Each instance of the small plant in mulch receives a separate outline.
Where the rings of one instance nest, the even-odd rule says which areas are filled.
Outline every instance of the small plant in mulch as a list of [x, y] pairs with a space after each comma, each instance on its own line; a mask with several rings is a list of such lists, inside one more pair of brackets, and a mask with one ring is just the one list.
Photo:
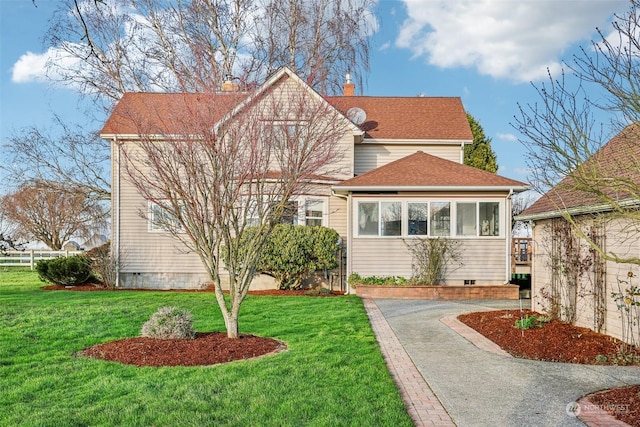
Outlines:
[[158, 311], [151, 316], [150, 320], [144, 323], [141, 332], [142, 337], [162, 339], [192, 339], [196, 336], [193, 328], [191, 312], [190, 311], [174, 307], [160, 307]]
[[606, 355], [602, 354], [597, 355], [595, 359], [597, 363], [602, 364], [622, 366], [632, 365], [636, 365], [640, 364], [640, 356], [634, 346], [624, 343], [619, 343], [616, 353]]
[[525, 329], [540, 328], [550, 321], [550, 319], [546, 317], [542, 316], [538, 316], [533, 314], [520, 319], [515, 320], [515, 327], [521, 329]]

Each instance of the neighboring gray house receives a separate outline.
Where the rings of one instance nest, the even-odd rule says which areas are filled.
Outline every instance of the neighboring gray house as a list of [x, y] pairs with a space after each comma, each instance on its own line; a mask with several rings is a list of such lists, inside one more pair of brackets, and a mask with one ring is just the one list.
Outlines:
[[[462, 241], [464, 268], [451, 275], [447, 284], [493, 285], [506, 283], [510, 280], [511, 196], [528, 188], [527, 184], [463, 165], [464, 145], [472, 143], [473, 138], [461, 100], [454, 97], [382, 97], [354, 96], [354, 84], [345, 82], [345, 96], [322, 97], [287, 68], [282, 68], [250, 95], [239, 92], [226, 93], [230, 110], [246, 103], [249, 96], [253, 105], [261, 102], [261, 94], [282, 90], [298, 91], [331, 106], [345, 122], [346, 133], [341, 140], [343, 156], [339, 173], [315, 184], [313, 194], [299, 195], [292, 202], [297, 212], [294, 222], [304, 225], [323, 225], [338, 230], [346, 253], [344, 278], [355, 271], [362, 276], [379, 275], [411, 275], [411, 258], [404, 239], [448, 236]], [[128, 258], [119, 271], [119, 284], [126, 287], [195, 288], [205, 286], [208, 279], [197, 257], [178, 249], [174, 240], [137, 213], [147, 205], [119, 167], [121, 144], [136, 143], [138, 130], [127, 118], [133, 113], [145, 116], [147, 111], [162, 111], [171, 114], [186, 108], [197, 108], [197, 103], [207, 101], [195, 94], [126, 93], [119, 102], [101, 132], [102, 137], [112, 142], [112, 196], [113, 216], [111, 241], [115, 252]], [[274, 286], [269, 277], [258, 277], [254, 283], [255, 288]]]

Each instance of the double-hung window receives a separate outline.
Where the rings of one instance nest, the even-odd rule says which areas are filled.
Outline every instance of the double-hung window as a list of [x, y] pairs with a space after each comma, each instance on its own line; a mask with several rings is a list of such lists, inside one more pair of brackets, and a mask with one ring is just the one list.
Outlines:
[[305, 201], [305, 211], [304, 215], [305, 221], [305, 225], [310, 226], [319, 226], [323, 225], [324, 209], [325, 204], [323, 199], [315, 199], [307, 198]]
[[158, 232], [162, 232], [173, 231], [182, 229], [181, 225], [175, 216], [156, 203], [149, 202], [148, 209], [148, 227], [149, 231]]
[[[286, 202], [282, 215], [279, 222], [288, 224], [297, 225], [317, 226], [326, 225], [326, 199], [321, 197], [301, 197], [299, 196]], [[260, 209], [266, 209], [266, 206], [260, 206], [257, 202], [249, 204], [247, 215], [248, 225], [259, 226]], [[263, 217], [267, 212], [262, 212]]]

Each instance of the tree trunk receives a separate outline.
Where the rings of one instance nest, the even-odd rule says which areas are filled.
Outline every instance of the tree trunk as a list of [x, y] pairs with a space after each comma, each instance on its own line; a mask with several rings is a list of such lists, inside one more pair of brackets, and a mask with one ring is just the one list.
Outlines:
[[226, 317], [225, 318], [225, 324], [228, 338], [232, 338], [234, 339], [239, 338], [239, 326], [238, 317], [236, 316], [230, 315]]

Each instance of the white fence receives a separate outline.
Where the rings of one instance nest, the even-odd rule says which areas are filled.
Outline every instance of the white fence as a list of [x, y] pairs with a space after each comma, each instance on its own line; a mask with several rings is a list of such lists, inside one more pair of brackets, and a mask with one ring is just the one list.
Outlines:
[[7, 251], [6, 254], [0, 255], [0, 267], [16, 267], [20, 266], [25, 267], [29, 266], [31, 270], [34, 270], [36, 261], [58, 257], [66, 257], [83, 253], [82, 251], [69, 251], [33, 250], [26, 250], [24, 251]]

